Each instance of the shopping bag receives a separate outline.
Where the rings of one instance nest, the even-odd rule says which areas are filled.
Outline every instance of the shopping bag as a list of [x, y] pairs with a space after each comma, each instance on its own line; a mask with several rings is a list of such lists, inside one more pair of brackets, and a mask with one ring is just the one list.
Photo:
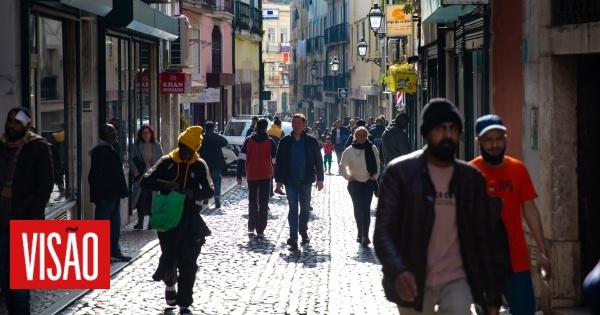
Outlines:
[[186, 195], [173, 191], [168, 194], [169, 195], [158, 194], [154, 197], [153, 210], [152, 215], [150, 219], [150, 223], [154, 229], [160, 232], [165, 232], [174, 228], [179, 222], [181, 218], [184, 206]]

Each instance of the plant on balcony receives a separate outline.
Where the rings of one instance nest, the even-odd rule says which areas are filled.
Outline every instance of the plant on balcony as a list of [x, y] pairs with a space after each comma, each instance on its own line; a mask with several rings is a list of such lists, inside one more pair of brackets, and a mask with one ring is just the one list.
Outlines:
[[251, 33], [257, 34], [262, 36], [263, 34], [264, 36], [264, 31], [257, 26], [253, 26], [251, 29]]

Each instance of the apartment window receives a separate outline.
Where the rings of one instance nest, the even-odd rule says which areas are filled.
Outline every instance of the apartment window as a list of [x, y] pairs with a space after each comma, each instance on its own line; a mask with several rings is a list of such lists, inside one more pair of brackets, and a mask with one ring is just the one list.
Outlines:
[[275, 42], [275, 28], [273, 28], [269, 27], [268, 30], [268, 42]]
[[281, 28], [280, 31], [280, 42], [283, 43], [287, 43], [288, 41], [287, 28]]

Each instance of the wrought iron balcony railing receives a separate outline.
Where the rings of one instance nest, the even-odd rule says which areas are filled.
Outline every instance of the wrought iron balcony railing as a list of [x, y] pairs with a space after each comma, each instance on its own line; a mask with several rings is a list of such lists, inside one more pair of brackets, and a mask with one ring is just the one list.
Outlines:
[[317, 36], [315, 37], [309, 38], [306, 42], [306, 52], [308, 53], [312, 53], [319, 52], [323, 50], [323, 36]]
[[281, 43], [275, 42], [267, 42], [267, 52], [281, 52]]
[[339, 87], [340, 88], [346, 88], [346, 78], [344, 75], [340, 76], [337, 75], [333, 76], [329, 75], [331, 76], [327, 76], [323, 77], [323, 91], [333, 92], [337, 92]]
[[348, 23], [343, 23], [325, 29], [324, 42], [325, 46], [343, 43], [349, 43], [348, 29], [349, 29]]

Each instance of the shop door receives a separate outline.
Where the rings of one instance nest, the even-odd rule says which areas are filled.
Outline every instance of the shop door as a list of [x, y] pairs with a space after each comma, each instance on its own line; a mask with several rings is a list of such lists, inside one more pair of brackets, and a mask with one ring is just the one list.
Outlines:
[[600, 221], [600, 196], [597, 182], [600, 177], [600, 152], [597, 147], [600, 136], [600, 130], [597, 126], [597, 118], [600, 114], [600, 95], [597, 91], [596, 77], [600, 70], [600, 55], [583, 55], [578, 57], [577, 98], [577, 141], [578, 155], [577, 163], [579, 214], [579, 230], [581, 246], [582, 277], [592, 269], [600, 258], [600, 230], [597, 225]]

